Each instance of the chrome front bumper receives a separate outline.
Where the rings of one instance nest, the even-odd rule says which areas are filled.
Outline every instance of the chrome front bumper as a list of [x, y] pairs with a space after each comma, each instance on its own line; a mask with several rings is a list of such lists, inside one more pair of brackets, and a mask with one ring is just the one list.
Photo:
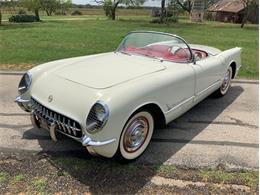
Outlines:
[[19, 106], [21, 109], [27, 112], [31, 112], [31, 104], [30, 100], [26, 100], [21, 98], [21, 96], [17, 96], [19, 97], [16, 97], [15, 101]]
[[89, 147], [87, 146], [96, 147], [102, 146], [115, 142], [116, 140], [117, 139], [112, 139], [104, 141], [96, 141], [92, 139], [86, 135], [84, 135], [84, 131], [82, 131], [83, 135], [81, 138], [76, 138], [78, 137], [71, 136], [63, 132], [58, 130], [56, 127], [57, 124], [56, 124], [54, 120], [49, 126], [46, 122], [44, 123], [39, 120], [35, 117], [35, 114], [32, 108], [32, 105], [31, 100], [27, 100], [23, 99], [19, 96], [15, 99], [15, 101], [23, 110], [27, 112], [31, 112], [31, 121], [34, 127], [37, 128], [42, 128], [47, 130], [50, 132], [50, 136], [52, 140], [56, 142], [57, 141], [56, 132], [58, 131], [63, 134], [74, 139], [75, 140], [81, 142], [83, 146]]
[[[116, 139], [112, 139], [104, 141], [95, 141], [89, 137], [85, 135], [81, 138], [77, 138], [64, 133], [64, 132], [57, 130], [61, 133], [76, 140], [77, 141], [81, 142], [83, 146], [91, 146], [95, 147], [102, 146], [109, 144], [115, 141], [116, 141]], [[48, 130], [49, 130], [51, 139], [56, 142], [57, 141], [56, 132], [57, 131], [55, 123], [53, 123], [49, 126], [43, 125], [38, 121], [33, 113], [31, 115], [31, 121], [34, 127], [38, 128], [42, 128]]]

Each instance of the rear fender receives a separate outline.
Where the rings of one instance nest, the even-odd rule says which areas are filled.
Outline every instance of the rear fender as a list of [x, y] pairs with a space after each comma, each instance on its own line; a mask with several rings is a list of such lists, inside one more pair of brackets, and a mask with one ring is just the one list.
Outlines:
[[235, 75], [236, 76], [241, 66], [241, 54], [242, 48], [236, 47], [237, 48], [233, 48], [228, 50], [226, 50], [217, 55], [222, 57], [226, 60], [223, 61], [225, 61], [224, 65], [226, 69], [227, 70], [229, 66], [233, 63], [235, 63], [236, 67], [234, 68], [236, 68]]

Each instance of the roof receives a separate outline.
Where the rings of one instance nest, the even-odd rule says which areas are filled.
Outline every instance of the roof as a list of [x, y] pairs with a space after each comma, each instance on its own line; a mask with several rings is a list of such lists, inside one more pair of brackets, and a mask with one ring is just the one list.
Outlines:
[[208, 11], [217, 12], [226, 12], [237, 13], [241, 11], [245, 8], [244, 5], [243, 1], [241, 0], [221, 0], [219, 1], [208, 8]]

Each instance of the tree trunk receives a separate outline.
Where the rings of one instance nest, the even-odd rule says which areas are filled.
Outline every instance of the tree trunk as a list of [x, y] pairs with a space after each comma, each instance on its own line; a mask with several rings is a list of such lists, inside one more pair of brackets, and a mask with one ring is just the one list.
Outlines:
[[0, 11], [0, 26], [2, 23], [2, 17], [1, 8]]
[[115, 10], [116, 11], [115, 7], [113, 7], [111, 11], [112, 19], [113, 20], [115, 20], [116, 16]]
[[35, 12], [36, 20], [39, 21], [40, 21], [39, 10], [40, 9], [35, 9], [34, 12]]
[[50, 16], [50, 14], [48, 10], [46, 10], [47, 17], [48, 16]]
[[241, 28], [243, 28], [248, 19], [249, 13], [249, 6], [247, 3], [245, 10], [244, 16], [241, 23]]
[[164, 22], [165, 14], [164, 15], [165, 11], [165, 0], [161, 0], [161, 8], [160, 19], [160, 23], [163, 23]]
[[192, 9], [192, 4], [191, 0], [188, 1], [187, 3], [188, 3], [187, 7], [181, 2], [179, 1], [181, 0], [177, 0], [177, 4], [184, 10], [188, 12], [190, 16]]
[[247, 20], [246, 17], [244, 17], [241, 24], [241, 28], [243, 28]]
[[112, 20], [115, 20], [116, 18], [116, 9], [119, 3], [119, 1], [118, 1], [114, 3], [112, 7], [111, 13], [112, 17]]

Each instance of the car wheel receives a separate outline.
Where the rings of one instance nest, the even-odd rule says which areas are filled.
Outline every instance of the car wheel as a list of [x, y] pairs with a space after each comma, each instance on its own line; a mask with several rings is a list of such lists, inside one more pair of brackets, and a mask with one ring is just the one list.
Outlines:
[[232, 67], [230, 66], [225, 74], [222, 85], [220, 87], [215, 93], [216, 96], [219, 97], [223, 97], [227, 92], [230, 87], [231, 83], [232, 75]]
[[151, 113], [147, 111], [140, 111], [132, 116], [128, 121], [125, 126], [121, 134], [117, 157], [119, 157], [118, 159], [122, 162], [124, 162], [138, 158], [146, 149], [150, 142], [153, 133], [154, 127], [154, 119]]

